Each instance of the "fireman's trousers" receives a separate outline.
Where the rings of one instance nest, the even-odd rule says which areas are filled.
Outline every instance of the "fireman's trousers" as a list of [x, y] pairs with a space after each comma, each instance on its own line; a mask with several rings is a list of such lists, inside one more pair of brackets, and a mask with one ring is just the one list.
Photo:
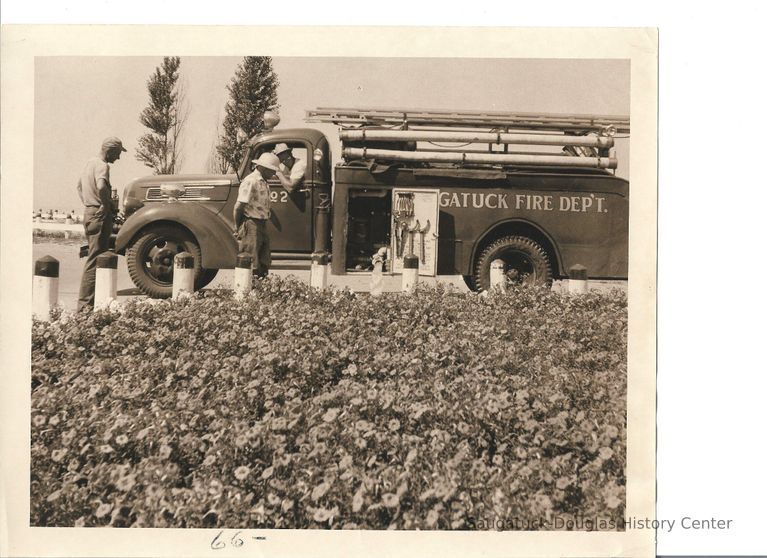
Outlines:
[[84, 266], [79, 293], [78, 311], [92, 309], [94, 305], [95, 293], [96, 260], [98, 256], [109, 250], [109, 243], [113, 225], [113, 221], [111, 213], [100, 208], [86, 207], [84, 213], [84, 228], [88, 243], [88, 255]]
[[268, 220], [245, 217], [239, 229], [239, 251], [247, 253], [252, 256], [253, 272], [258, 277], [265, 277], [268, 273], [269, 268], [271, 264], [271, 258], [270, 241], [266, 227]]

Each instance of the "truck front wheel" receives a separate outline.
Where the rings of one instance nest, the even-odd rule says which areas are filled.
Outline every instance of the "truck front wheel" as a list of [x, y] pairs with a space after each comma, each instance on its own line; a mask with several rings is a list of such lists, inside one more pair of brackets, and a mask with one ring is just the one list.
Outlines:
[[193, 255], [194, 261], [195, 290], [201, 289], [213, 280], [217, 271], [201, 268], [201, 252], [199, 246], [193, 236], [182, 228], [170, 225], [162, 225], [145, 229], [126, 251], [127, 267], [132, 280], [139, 290], [148, 296], [154, 298], [169, 298], [172, 293], [174, 259], [175, 255], [185, 251]]
[[494, 241], [482, 251], [476, 261], [475, 270], [471, 280], [478, 290], [487, 290], [490, 286], [490, 268], [493, 261], [500, 258], [504, 263], [504, 273], [511, 284], [539, 285], [550, 285], [552, 280], [552, 272], [549, 256], [539, 244], [529, 238], [521, 236], [506, 236]]

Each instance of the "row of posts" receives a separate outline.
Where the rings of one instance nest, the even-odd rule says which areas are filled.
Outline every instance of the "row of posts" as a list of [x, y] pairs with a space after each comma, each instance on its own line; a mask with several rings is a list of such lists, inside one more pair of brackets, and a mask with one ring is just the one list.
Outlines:
[[[570, 294], [583, 294], [589, 291], [588, 282], [587, 269], [579, 263], [569, 268], [567, 288]], [[505, 292], [508, 287], [508, 282], [505, 271], [505, 262], [499, 258], [491, 262], [490, 275], [490, 290]]]
[[[58, 303], [59, 261], [50, 256], [45, 256], [36, 262], [33, 284], [33, 315], [39, 320], [50, 321], [51, 311]], [[117, 255], [111, 251], [97, 257], [96, 264], [95, 295], [94, 308], [108, 308], [117, 297]], [[194, 256], [186, 251], [175, 255], [172, 294], [174, 300], [194, 293]], [[234, 273], [233, 288], [235, 297], [244, 298], [252, 290], [252, 257], [242, 252], [237, 257]], [[329, 259], [327, 253], [313, 254], [310, 275], [310, 287], [323, 290], [328, 286], [329, 272]], [[413, 255], [406, 255], [403, 262], [402, 279], [402, 291], [409, 294], [415, 291], [419, 277], [419, 259]], [[572, 294], [581, 294], [588, 291], [587, 269], [580, 264], [570, 268], [568, 290]], [[496, 260], [491, 263], [490, 278], [491, 290], [506, 291], [507, 284], [503, 260]], [[373, 297], [383, 293], [383, 263], [379, 260], [374, 262], [374, 268], [371, 277], [370, 292]]]

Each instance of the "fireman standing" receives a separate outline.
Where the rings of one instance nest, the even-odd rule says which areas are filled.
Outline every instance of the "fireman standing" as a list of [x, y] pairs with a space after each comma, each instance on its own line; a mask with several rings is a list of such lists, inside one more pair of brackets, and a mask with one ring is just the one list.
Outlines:
[[109, 243], [113, 225], [113, 214], [117, 211], [112, 202], [109, 165], [120, 159], [121, 153], [127, 151], [119, 138], [109, 137], [102, 142], [100, 156], [88, 159], [77, 184], [77, 192], [85, 207], [84, 214], [84, 228], [88, 243], [88, 254], [84, 267], [79, 292], [78, 311], [87, 311], [94, 307], [95, 291], [96, 260], [99, 255], [109, 250]]
[[279, 169], [279, 159], [274, 153], [263, 153], [254, 162], [257, 168], [240, 183], [237, 200], [234, 207], [235, 236], [239, 239], [239, 251], [247, 253], [252, 257], [254, 275], [259, 278], [266, 277], [271, 261], [270, 242], [267, 230], [267, 224], [270, 217], [270, 191], [267, 181], [273, 177]]

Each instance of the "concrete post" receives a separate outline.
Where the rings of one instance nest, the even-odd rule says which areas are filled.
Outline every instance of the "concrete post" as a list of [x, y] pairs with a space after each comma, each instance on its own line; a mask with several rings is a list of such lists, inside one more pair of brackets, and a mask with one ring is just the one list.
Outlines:
[[327, 287], [329, 274], [328, 257], [327, 253], [313, 253], [312, 258], [310, 284], [311, 287], [319, 289], [323, 289]]
[[237, 256], [234, 274], [233, 288], [235, 298], [241, 299], [247, 296], [252, 289], [252, 257], [246, 253], [241, 253]]
[[116, 299], [117, 269], [118, 258], [116, 254], [112, 252], [107, 252], [98, 256], [96, 260], [96, 275], [95, 288], [94, 309], [107, 308], [111, 302]]
[[419, 268], [419, 262], [418, 257], [412, 254], [409, 254], [404, 257], [403, 263], [402, 280], [402, 291], [408, 293], [412, 293], [415, 289], [418, 282]]
[[505, 273], [505, 262], [499, 258], [491, 262], [490, 271], [490, 290], [497, 290], [501, 292], [505, 292], [507, 287], [507, 279]]
[[589, 291], [588, 290], [587, 269], [583, 266], [579, 264], [576, 264], [569, 269], [568, 278], [568, 290], [570, 294], [583, 294]]
[[59, 261], [50, 256], [44, 256], [35, 262], [33, 285], [33, 316], [42, 321], [50, 321], [52, 308], [58, 304], [58, 295]]
[[370, 294], [373, 296], [378, 296], [382, 294], [383, 290], [383, 261], [376, 261], [374, 264], [374, 268], [372, 272], [371, 277]]
[[172, 293], [172, 298], [175, 299], [191, 295], [194, 291], [194, 256], [187, 252], [181, 252], [174, 257], [174, 267]]

